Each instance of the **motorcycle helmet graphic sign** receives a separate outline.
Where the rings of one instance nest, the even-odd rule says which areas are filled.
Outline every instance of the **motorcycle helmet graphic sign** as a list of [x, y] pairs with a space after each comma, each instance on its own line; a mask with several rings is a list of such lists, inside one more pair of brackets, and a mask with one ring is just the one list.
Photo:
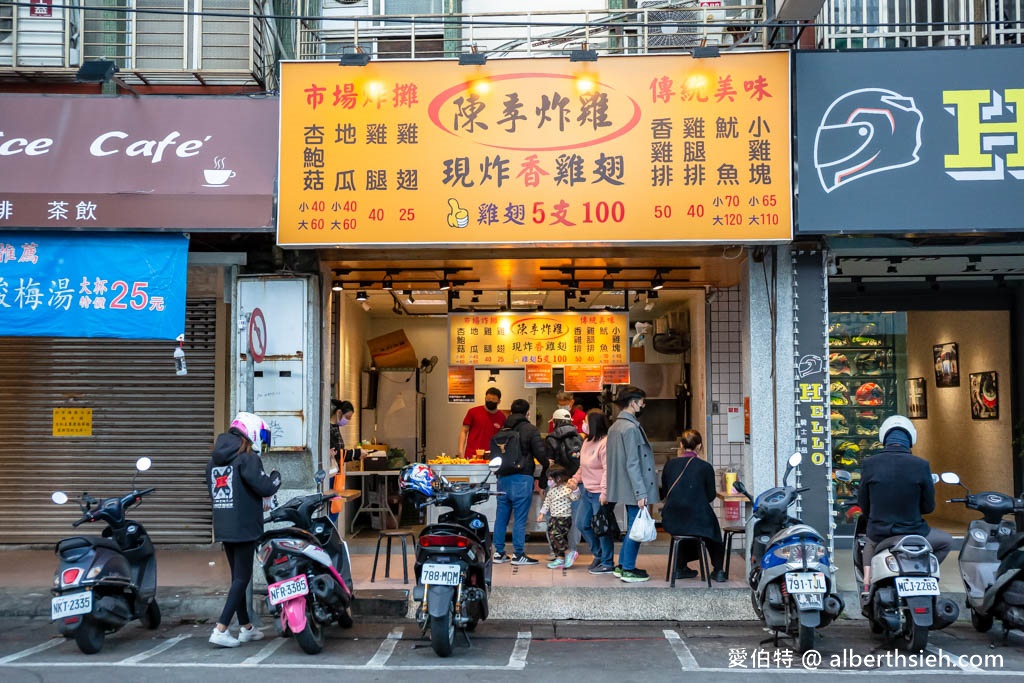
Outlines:
[[827, 193], [865, 176], [913, 165], [919, 161], [918, 152], [921, 146], [921, 128], [923, 117], [913, 98], [904, 96], [894, 91], [880, 88], [864, 88], [845, 93], [831, 103], [824, 114], [815, 136], [814, 147], [814, 163], [822, 187]]

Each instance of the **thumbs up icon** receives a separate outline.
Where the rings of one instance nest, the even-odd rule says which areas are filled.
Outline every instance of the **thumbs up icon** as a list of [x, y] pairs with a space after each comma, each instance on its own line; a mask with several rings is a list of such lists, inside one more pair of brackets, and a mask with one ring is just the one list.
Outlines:
[[447, 217], [448, 226], [455, 228], [464, 228], [469, 226], [469, 215], [468, 211], [460, 207], [458, 201], [453, 198], [449, 198], [448, 203], [450, 208], [450, 212]]

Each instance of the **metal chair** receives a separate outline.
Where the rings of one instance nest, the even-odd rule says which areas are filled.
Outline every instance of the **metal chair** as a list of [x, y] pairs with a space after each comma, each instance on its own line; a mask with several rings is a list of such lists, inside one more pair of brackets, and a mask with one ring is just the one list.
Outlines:
[[666, 580], [670, 582], [670, 587], [675, 587], [675, 572], [677, 561], [677, 551], [680, 543], [691, 541], [698, 543], [700, 549], [699, 556], [700, 576], [701, 580], [706, 582], [708, 588], [711, 588], [710, 563], [710, 557], [703, 537], [683, 535], [679, 536], [673, 535], [670, 542], [668, 564], [666, 575]]
[[375, 577], [378, 564], [379, 554], [381, 547], [381, 541], [386, 539], [386, 558], [384, 578], [390, 578], [390, 569], [392, 545], [392, 541], [396, 538], [400, 539], [402, 547], [403, 565], [403, 583], [408, 585], [408, 572], [407, 539], [412, 542], [415, 549], [415, 537], [412, 531], [394, 530], [383, 530], [379, 532], [376, 546], [371, 578], [371, 583], [375, 582]]

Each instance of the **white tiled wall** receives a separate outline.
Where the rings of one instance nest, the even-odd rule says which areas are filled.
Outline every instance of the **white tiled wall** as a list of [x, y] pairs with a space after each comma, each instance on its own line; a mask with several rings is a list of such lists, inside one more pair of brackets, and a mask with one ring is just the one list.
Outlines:
[[740, 288], [718, 289], [711, 299], [709, 320], [710, 342], [708, 350], [710, 361], [709, 389], [711, 402], [718, 402], [719, 409], [717, 414], [709, 414], [710, 434], [705, 435], [710, 444], [711, 462], [718, 472], [728, 469], [739, 473], [739, 479], [743, 479], [744, 443], [728, 443], [728, 407], [733, 406], [743, 409], [742, 370], [742, 333], [741, 320], [743, 309]]

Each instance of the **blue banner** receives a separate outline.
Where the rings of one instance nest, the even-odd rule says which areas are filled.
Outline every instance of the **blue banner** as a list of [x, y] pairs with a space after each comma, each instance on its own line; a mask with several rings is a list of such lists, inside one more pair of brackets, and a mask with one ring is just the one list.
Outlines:
[[188, 238], [182, 234], [162, 234], [9, 232], [1, 231], [0, 236], [0, 336], [67, 337], [96, 337], [173, 340], [184, 332], [187, 278]]

